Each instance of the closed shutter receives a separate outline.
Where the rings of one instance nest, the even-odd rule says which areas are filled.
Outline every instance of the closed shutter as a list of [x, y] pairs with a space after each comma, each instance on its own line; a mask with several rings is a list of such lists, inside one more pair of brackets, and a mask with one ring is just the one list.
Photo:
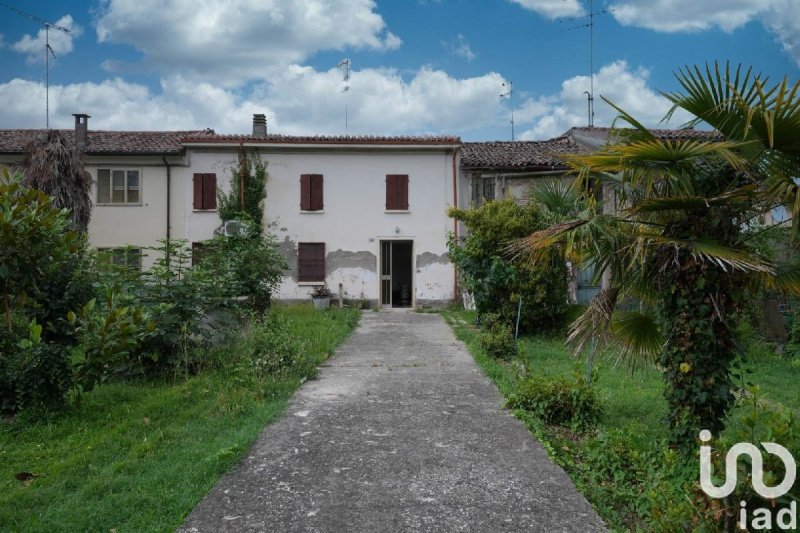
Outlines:
[[408, 210], [408, 187], [409, 179], [408, 175], [386, 175], [386, 210]]
[[216, 174], [212, 173], [204, 174], [203, 187], [203, 209], [212, 210], [217, 208], [217, 198], [216, 194], [217, 190], [216, 179]]
[[203, 174], [195, 173], [193, 177], [193, 188], [194, 192], [193, 197], [193, 208], [197, 210], [203, 209]]
[[306, 211], [311, 210], [311, 174], [302, 174], [300, 180], [300, 209]]
[[323, 175], [317, 174], [310, 175], [310, 209], [314, 211], [324, 210], [323, 195]]
[[298, 243], [298, 281], [303, 282], [312, 282], [317, 281], [324, 282], [325, 278], [325, 243]]
[[213, 210], [217, 208], [216, 185], [216, 173], [195, 173], [193, 176], [193, 208], [197, 210]]

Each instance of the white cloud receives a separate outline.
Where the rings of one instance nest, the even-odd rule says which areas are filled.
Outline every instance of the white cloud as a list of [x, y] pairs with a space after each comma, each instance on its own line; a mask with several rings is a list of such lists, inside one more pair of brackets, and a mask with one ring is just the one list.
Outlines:
[[642, 27], [663, 32], [697, 32], [717, 27], [728, 33], [752, 21], [760, 21], [769, 31], [773, 33], [788, 54], [800, 65], [800, 5], [797, 0], [705, 0], [701, 2], [694, 0], [620, 0], [612, 5], [613, 15], [621, 24]]
[[212, 0], [106, 0], [96, 24], [99, 41], [129, 44], [143, 53], [142, 63], [134, 66], [109, 61], [105, 66], [110, 70], [120, 71], [130, 68], [160, 71], [166, 77], [178, 72], [186, 77], [204, 80], [221, 86], [234, 86], [246, 80], [268, 78], [276, 70], [304, 60], [320, 50], [340, 50], [346, 48], [385, 50], [395, 49], [401, 45], [400, 38], [388, 31], [384, 20], [376, 11], [375, 0], [238, 0], [227, 2]]
[[641, 27], [666, 32], [702, 31], [715, 26], [729, 32], [744, 25], [771, 6], [775, 0], [705, 0], [701, 2], [694, 0], [623, 0], [613, 4], [613, 15], [621, 24]]
[[[595, 113], [594, 122], [596, 126], [609, 126], [618, 113], [601, 99], [600, 95], [604, 96], [623, 109], [645, 125], [651, 127], [678, 127], [690, 118], [686, 113], [676, 112], [668, 125], [658, 124], [672, 106], [668, 101], [648, 86], [649, 72], [645, 69], [631, 69], [625, 61], [616, 61], [601, 68], [595, 78]], [[524, 139], [544, 139], [559, 135], [574, 126], [586, 126], [588, 121], [587, 95], [583, 93], [589, 89], [589, 76], [577, 76], [564, 81], [559, 94], [526, 101], [517, 115], [522, 126], [527, 128], [520, 137]]]
[[[74, 22], [73, 18], [69, 14], [62, 17], [54, 24], [70, 30], [70, 34], [51, 27], [49, 31], [49, 44], [56, 56], [66, 55], [73, 50], [73, 40], [82, 34], [82, 28]], [[45, 62], [45, 46], [47, 37], [45, 29], [41, 28], [35, 36], [25, 35], [18, 41], [12, 44], [11, 47], [15, 51], [26, 55], [26, 62], [33, 63]], [[0, 44], [2, 40], [0, 37]]]
[[471, 61], [476, 57], [470, 46], [466, 38], [462, 34], [458, 34], [455, 39], [448, 42], [442, 41], [442, 44], [448, 52], [456, 56], [464, 58], [468, 61]]
[[796, 0], [774, 0], [771, 8], [762, 15], [762, 22], [774, 33], [786, 52], [794, 59], [798, 66], [800, 66], [800, 10]]
[[[127, 82], [119, 78], [102, 82], [51, 86], [50, 93], [51, 122], [55, 127], [68, 128], [72, 126], [72, 113], [83, 112], [91, 114], [90, 127], [97, 129], [187, 129], [211, 127], [220, 132], [249, 133], [253, 113], [267, 113], [270, 131], [291, 134], [344, 134], [345, 103], [349, 111], [349, 134], [461, 133], [495, 123], [502, 108], [497, 98], [497, 89], [504, 80], [499, 74], [492, 73], [473, 78], [457, 79], [442, 71], [423, 68], [406, 82], [394, 69], [372, 69], [353, 72], [348, 93], [341, 93], [341, 73], [336, 69], [320, 72], [309, 67], [291, 66], [284, 73], [244, 94], [240, 91], [178, 77], [162, 79], [160, 94], [155, 94], [143, 85]], [[0, 85], [0, 123], [15, 127], [42, 127], [44, 120], [44, 87], [41, 83], [16, 79]]]
[[553, 19], [561, 17], [580, 16], [586, 13], [582, 5], [580, 0], [510, 0], [513, 2], [529, 10], [534, 11], [548, 18]]

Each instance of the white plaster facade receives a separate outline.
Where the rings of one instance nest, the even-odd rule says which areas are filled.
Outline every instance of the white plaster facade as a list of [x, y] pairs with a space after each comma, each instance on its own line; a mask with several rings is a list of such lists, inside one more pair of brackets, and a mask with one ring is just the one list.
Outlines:
[[[274, 144], [251, 142], [244, 145], [247, 150], [256, 150], [268, 164], [264, 225], [265, 229], [274, 235], [289, 265], [275, 297], [282, 300], [307, 300], [313, 288], [323, 283], [297, 281], [297, 243], [325, 243], [325, 281], [330, 290], [346, 299], [367, 300], [374, 306], [380, 302], [380, 265], [382, 241], [411, 241], [412, 247], [409, 267], [412, 273], [411, 303], [414, 307], [443, 304], [453, 299], [455, 274], [447, 255], [447, 236], [453, 229], [453, 221], [446, 216], [447, 207], [454, 204], [454, 161], [458, 145], [328, 145]], [[191, 241], [200, 241], [211, 237], [220, 220], [212, 213], [191, 211], [192, 187], [191, 175], [195, 172], [215, 172], [219, 187], [228, 189], [231, 167], [235, 165], [239, 143], [188, 143], [187, 157], [191, 162], [190, 166], [180, 170], [180, 182], [184, 188], [186, 238]], [[300, 178], [301, 174], [323, 174], [323, 211], [300, 211]], [[386, 174], [407, 174], [409, 178], [408, 211], [386, 211]]]

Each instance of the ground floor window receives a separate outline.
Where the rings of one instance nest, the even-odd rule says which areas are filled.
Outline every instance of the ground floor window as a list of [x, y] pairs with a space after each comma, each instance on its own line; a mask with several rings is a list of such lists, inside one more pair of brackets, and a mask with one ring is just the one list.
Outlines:
[[298, 265], [297, 278], [299, 282], [325, 282], [325, 243], [298, 243]]
[[474, 207], [480, 207], [484, 202], [496, 199], [495, 198], [495, 177], [474, 177], [472, 180], [472, 203]]
[[137, 270], [141, 270], [142, 266], [142, 250], [138, 248], [128, 247], [120, 247], [118, 248], [100, 248], [98, 249], [107, 259], [109, 263], [119, 266], [125, 266]]

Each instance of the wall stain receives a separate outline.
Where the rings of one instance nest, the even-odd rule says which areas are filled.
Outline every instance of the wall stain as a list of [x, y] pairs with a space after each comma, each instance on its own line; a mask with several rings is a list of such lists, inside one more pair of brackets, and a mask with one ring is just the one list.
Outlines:
[[449, 253], [446, 252], [440, 255], [437, 255], [430, 252], [425, 252], [418, 255], [416, 259], [416, 265], [417, 269], [419, 269], [436, 264], [450, 264]]
[[326, 274], [329, 275], [339, 269], [350, 268], [359, 268], [373, 273], [377, 271], [377, 259], [374, 253], [367, 251], [361, 251], [353, 252], [340, 249], [335, 251], [329, 252], [326, 256]]

